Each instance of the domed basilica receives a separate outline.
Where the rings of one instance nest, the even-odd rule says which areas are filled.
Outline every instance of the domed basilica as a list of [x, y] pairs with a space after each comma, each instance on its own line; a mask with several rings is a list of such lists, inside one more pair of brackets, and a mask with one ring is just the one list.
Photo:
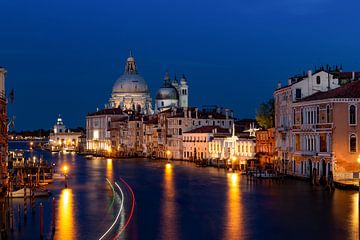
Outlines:
[[138, 73], [135, 60], [131, 53], [130, 54], [125, 65], [125, 69], [124, 74], [119, 77], [115, 83], [112, 90], [112, 95], [109, 101], [112, 108], [119, 108], [119, 107], [123, 110], [132, 110], [140, 112], [144, 114], [153, 114], [152, 105], [152, 101], [147, 83], [145, 81]]
[[182, 77], [179, 83], [177, 79], [176, 80], [176, 75], [172, 81], [171, 81], [170, 77], [168, 73], [166, 73], [164, 78], [164, 82], [162, 87], [158, 90], [156, 97], [155, 110], [158, 111], [156, 112], [165, 110], [171, 107], [188, 107], [188, 89], [187, 80], [184, 75]]
[[[111, 108], [120, 108], [123, 110], [131, 110], [139, 112], [146, 115], [153, 114], [154, 112], [152, 108], [152, 100], [150, 95], [150, 91], [146, 82], [138, 73], [135, 60], [131, 53], [126, 62], [124, 74], [119, 77], [113, 86], [112, 93], [109, 103]], [[188, 107], [188, 87], [187, 80], [184, 75], [181, 77], [180, 82], [175, 78], [171, 80], [168, 73], [165, 74], [163, 86], [157, 91], [155, 106], [155, 112], [160, 112], [171, 107]]]

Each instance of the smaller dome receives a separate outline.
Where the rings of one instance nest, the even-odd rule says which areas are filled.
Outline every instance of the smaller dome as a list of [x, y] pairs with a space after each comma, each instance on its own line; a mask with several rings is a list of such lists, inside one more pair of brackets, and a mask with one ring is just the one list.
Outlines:
[[167, 86], [169, 87], [163, 87], [159, 89], [156, 96], [156, 100], [178, 100], [179, 98], [179, 96], [177, 90], [173, 87]]

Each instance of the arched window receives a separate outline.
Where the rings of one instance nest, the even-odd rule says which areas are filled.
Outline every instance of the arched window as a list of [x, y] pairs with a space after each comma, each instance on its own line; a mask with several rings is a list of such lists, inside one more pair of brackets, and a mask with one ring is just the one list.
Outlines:
[[356, 124], [356, 107], [353, 105], [351, 105], [349, 109], [349, 123], [352, 124]]
[[351, 133], [349, 142], [350, 146], [350, 152], [354, 152], [352, 153], [356, 152], [357, 148], [356, 149], [357, 142], [356, 135], [354, 134], [352, 134]]
[[316, 123], [318, 124], [320, 121], [320, 110], [319, 106], [317, 106], [316, 113]]
[[316, 79], [316, 83], [319, 85], [321, 82], [320, 76], [317, 76]]
[[331, 106], [327, 105], [326, 109], [327, 123], [330, 123], [330, 107]]
[[182, 130], [183, 129], [179, 128], [179, 135], [182, 135]]
[[164, 101], [161, 101], [161, 106], [164, 106]]

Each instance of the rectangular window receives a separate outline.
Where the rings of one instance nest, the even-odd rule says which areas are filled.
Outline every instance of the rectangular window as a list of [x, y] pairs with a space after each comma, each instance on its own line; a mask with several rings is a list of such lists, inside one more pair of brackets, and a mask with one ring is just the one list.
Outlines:
[[301, 89], [296, 89], [296, 95], [295, 93], [296, 97], [295, 95], [295, 100], [300, 100], [301, 98]]
[[296, 151], [300, 151], [300, 134], [296, 134]]
[[320, 134], [320, 152], [327, 152], [327, 135], [325, 133], [321, 133], [323, 134]]

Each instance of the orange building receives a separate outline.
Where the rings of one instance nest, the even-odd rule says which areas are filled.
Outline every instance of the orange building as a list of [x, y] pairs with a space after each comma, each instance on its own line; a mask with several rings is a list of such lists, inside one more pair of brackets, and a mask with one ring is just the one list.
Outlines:
[[259, 161], [260, 165], [264, 167], [269, 166], [274, 166], [275, 162], [275, 157], [278, 155], [275, 155], [275, 130], [274, 128], [270, 128], [266, 130], [260, 130], [256, 132], [256, 157]]
[[360, 108], [360, 81], [356, 80], [338, 88], [324, 92], [319, 92], [305, 98], [297, 102], [293, 103], [293, 124], [292, 131], [293, 145], [292, 174], [300, 176], [322, 178], [326, 179], [331, 171], [335, 180], [344, 180], [348, 179], [359, 178], [360, 166], [359, 144], [360, 130], [360, 120], [358, 112]]

